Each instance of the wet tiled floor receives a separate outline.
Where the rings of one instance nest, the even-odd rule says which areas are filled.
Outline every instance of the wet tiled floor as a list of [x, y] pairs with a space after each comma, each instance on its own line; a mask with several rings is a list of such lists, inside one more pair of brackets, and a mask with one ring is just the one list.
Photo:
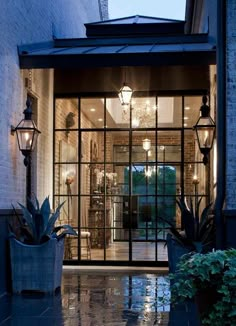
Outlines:
[[25, 326], [41, 326], [56, 325], [76, 326], [80, 325], [85, 326], [124, 326], [143, 325], [198, 326], [195, 308], [193, 304], [184, 305], [174, 310], [170, 310], [169, 301], [169, 285], [167, 275], [154, 273], [121, 272], [110, 271], [106, 272], [67, 270], [63, 271], [63, 281], [61, 292], [52, 295], [48, 295], [27, 293], [20, 295], [6, 295], [0, 298], [0, 325]]

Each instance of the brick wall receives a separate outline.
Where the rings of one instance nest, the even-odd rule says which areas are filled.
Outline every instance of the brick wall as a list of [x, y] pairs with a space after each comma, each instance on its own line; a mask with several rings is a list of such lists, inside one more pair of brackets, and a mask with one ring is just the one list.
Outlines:
[[[17, 45], [47, 41], [55, 37], [83, 37], [85, 32], [84, 23], [101, 20], [98, 0], [71, 0], [67, 1], [61, 0], [49, 0], [31, 1], [15, 0], [13, 1], [1, 1], [0, 6], [0, 19], [1, 23], [0, 30], [0, 83], [1, 87], [0, 94], [0, 180], [1, 187], [0, 192], [0, 208], [9, 208], [18, 201], [25, 202], [25, 168], [23, 164], [23, 157], [19, 151], [17, 146], [16, 137], [10, 134], [10, 125], [16, 125], [23, 117], [22, 113], [25, 107], [27, 89], [24, 84], [24, 78], [28, 72], [20, 71], [19, 66], [17, 50]], [[29, 91], [38, 99], [38, 126], [42, 133], [39, 138], [36, 161], [38, 173], [37, 180], [37, 191], [40, 201], [47, 195], [52, 193], [52, 130], [53, 124], [52, 119], [53, 97], [53, 71], [49, 70], [34, 70], [32, 76], [32, 86]]]
[[226, 67], [227, 71], [226, 90], [226, 111], [227, 109], [226, 118], [226, 205], [225, 209], [236, 209], [236, 26], [235, 22], [236, 12], [236, 2], [233, 0], [227, 0], [227, 32], [226, 45]]

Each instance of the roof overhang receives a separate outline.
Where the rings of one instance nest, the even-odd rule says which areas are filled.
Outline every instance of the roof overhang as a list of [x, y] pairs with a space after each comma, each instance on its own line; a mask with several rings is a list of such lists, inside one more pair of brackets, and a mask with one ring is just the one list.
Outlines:
[[27, 45], [18, 47], [19, 53], [20, 68], [24, 69], [37, 68], [75, 68], [98, 67], [133, 66], [189, 65], [204, 64], [208, 65], [216, 63], [216, 46], [208, 41], [208, 34], [196, 34], [194, 35], [176, 35], [143, 37], [97, 38], [65, 39], [57, 39], [51, 42]]

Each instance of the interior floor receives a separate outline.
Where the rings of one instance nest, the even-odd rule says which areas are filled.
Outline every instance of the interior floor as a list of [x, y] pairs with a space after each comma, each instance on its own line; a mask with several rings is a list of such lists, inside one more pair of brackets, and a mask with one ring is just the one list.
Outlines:
[[[128, 242], [114, 242], [110, 244], [108, 248], [104, 249], [92, 248], [90, 249], [87, 245], [83, 240], [81, 251], [81, 260], [97, 260], [101, 261], [105, 260], [112, 261], [129, 261], [129, 249]], [[155, 261], [155, 252], [156, 242], [132, 242], [132, 261]], [[167, 247], [165, 246], [165, 242], [157, 242], [157, 261], [168, 261], [167, 252]], [[66, 254], [68, 254], [70, 259], [78, 259], [77, 249], [78, 249], [77, 243], [77, 239], [73, 239], [69, 249], [66, 250], [70, 251]], [[105, 254], [105, 259], [103, 258]]]

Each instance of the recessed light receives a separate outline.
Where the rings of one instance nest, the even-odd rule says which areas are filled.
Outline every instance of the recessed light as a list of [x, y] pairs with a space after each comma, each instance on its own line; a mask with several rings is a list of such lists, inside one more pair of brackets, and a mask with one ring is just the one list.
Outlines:
[[190, 108], [191, 107], [187, 106], [186, 105], [185, 110], [190, 110]]
[[98, 121], [101, 122], [104, 120], [101, 118], [99, 118]]
[[97, 110], [94, 108], [90, 108], [91, 113], [92, 112], [95, 112]]
[[190, 118], [186, 116], [185, 115], [184, 120], [188, 120]]
[[186, 123], [184, 123], [184, 127], [187, 127], [188, 124]]

